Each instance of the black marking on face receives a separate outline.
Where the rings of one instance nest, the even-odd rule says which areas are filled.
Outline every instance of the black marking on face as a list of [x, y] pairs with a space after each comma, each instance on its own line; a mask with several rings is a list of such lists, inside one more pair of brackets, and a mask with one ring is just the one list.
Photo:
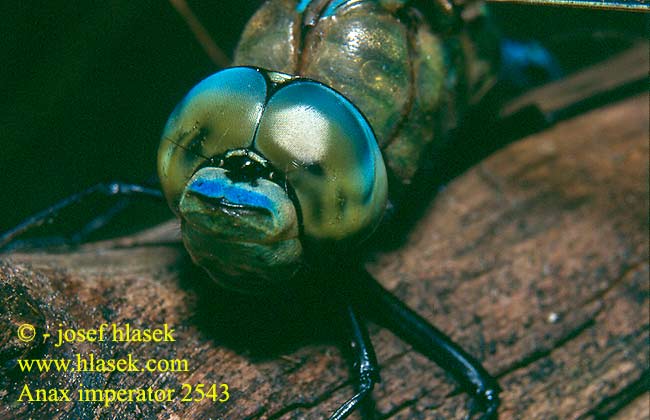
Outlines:
[[324, 177], [325, 173], [324, 169], [320, 163], [312, 163], [304, 167], [310, 173], [316, 176], [320, 177]]
[[251, 159], [247, 156], [233, 156], [225, 159], [222, 167], [227, 171], [226, 176], [234, 182], [248, 182], [255, 186], [258, 178], [270, 179], [270, 175], [271, 171], [268, 167], [263, 165], [258, 162]]
[[209, 134], [209, 129], [205, 127], [200, 127], [188, 144], [186, 150], [201, 155], [201, 152], [206, 139]]

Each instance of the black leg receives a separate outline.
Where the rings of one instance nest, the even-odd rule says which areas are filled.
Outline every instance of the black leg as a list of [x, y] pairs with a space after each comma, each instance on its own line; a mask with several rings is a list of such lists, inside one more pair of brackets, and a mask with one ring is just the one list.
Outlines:
[[373, 347], [366, 328], [352, 306], [348, 305], [347, 310], [347, 315], [350, 331], [350, 344], [354, 359], [354, 368], [359, 377], [358, 390], [356, 394], [342, 405], [328, 420], [341, 420], [347, 418], [370, 394], [375, 384], [380, 380], [379, 375], [379, 371]]
[[[99, 194], [107, 196], [137, 196], [153, 198], [159, 200], [163, 200], [164, 198], [161, 191], [153, 188], [144, 187], [139, 185], [115, 182], [98, 184], [78, 193], [72, 195], [62, 200], [50, 207], [26, 219], [16, 226], [8, 231], [0, 235], [0, 249], [4, 248], [19, 236], [32, 229], [42, 225], [50, 219], [56, 216], [58, 212], [70, 206], [80, 202], [87, 197], [93, 194]], [[83, 228], [82, 233], [84, 236], [102, 226], [115, 214], [109, 210], [109, 212], [92, 221]], [[119, 203], [116, 207], [117, 211], [121, 210]]]
[[107, 210], [94, 218], [82, 227], [79, 231], [74, 233], [70, 238], [71, 245], [79, 244], [85, 241], [85, 239], [94, 232], [109, 224], [112, 219], [125, 210], [126, 210], [131, 202], [127, 196], [119, 200]]
[[467, 393], [473, 398], [472, 411], [477, 410], [482, 412], [481, 420], [490, 420], [497, 419], [497, 411], [500, 403], [499, 396], [500, 388], [497, 381], [485, 370], [477, 360], [466, 352], [442, 332], [433, 326], [386, 290], [369, 274], [364, 270], [359, 270], [359, 276], [360, 284], [357, 298], [364, 302], [363, 308], [372, 316], [414, 347], [417, 351], [428, 357], [453, 375]]

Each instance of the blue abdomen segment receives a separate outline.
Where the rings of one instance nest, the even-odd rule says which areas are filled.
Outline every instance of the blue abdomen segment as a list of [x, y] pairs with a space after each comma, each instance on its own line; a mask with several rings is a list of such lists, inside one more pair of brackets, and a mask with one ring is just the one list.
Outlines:
[[543, 45], [536, 41], [521, 41], [504, 38], [501, 43], [501, 79], [511, 84], [517, 89], [522, 90], [560, 78], [562, 75], [562, 71], [558, 62], [553, 56]]

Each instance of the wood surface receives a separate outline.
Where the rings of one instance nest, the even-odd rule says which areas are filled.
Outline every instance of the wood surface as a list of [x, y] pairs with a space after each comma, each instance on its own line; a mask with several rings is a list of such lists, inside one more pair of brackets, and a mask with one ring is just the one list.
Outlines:
[[[500, 419], [640, 419], [649, 417], [648, 175], [648, 96], [644, 94], [614, 103], [559, 124], [496, 153], [449, 184], [436, 196], [399, 249], [375, 255], [366, 264], [380, 282], [481, 360], [498, 378], [503, 389]], [[192, 265], [177, 238], [176, 224], [170, 223], [132, 237], [85, 245], [76, 249], [4, 254], [0, 264], [0, 418], [5, 419], [209, 419], [322, 419], [353, 393], [353, 383], [327, 313], [312, 313], [290, 301], [274, 306], [262, 300], [249, 300], [217, 290], [206, 276]], [[373, 392], [378, 419], [463, 419], [468, 401], [449, 375], [384, 329], [371, 324], [371, 334], [382, 369], [382, 381]], [[115, 403], [107, 407], [100, 403], [20, 403], [16, 401], [25, 383], [34, 388], [179, 388], [181, 383], [227, 383], [231, 389], [229, 402]], [[15, 366], [17, 358], [70, 358], [76, 353], [93, 353], [96, 357], [187, 358], [190, 371], [175, 373], [20, 373]], [[54, 347], [54, 341], [23, 343], [16, 339], [16, 326], [26, 322], [36, 325], [38, 333], [55, 331], [59, 325], [71, 328], [95, 328], [105, 322], [151, 329], [166, 323], [175, 329], [175, 343], [80, 343]]]

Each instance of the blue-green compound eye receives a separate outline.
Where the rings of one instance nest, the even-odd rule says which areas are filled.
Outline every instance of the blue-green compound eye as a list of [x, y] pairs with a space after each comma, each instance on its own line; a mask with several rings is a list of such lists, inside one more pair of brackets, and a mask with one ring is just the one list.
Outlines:
[[254, 146], [284, 173], [297, 194], [301, 207], [305, 235], [315, 239], [344, 240], [368, 232], [380, 218], [386, 203], [386, 174], [384, 164], [373, 133], [363, 116], [342, 95], [316, 82], [304, 80], [289, 85], [281, 89], [271, 97], [264, 111]]
[[169, 118], [164, 129], [158, 153], [158, 171], [163, 189], [173, 211], [177, 213], [181, 193], [199, 165], [203, 164], [207, 158], [223, 153], [230, 149], [242, 148], [250, 146], [261, 115], [267, 94], [267, 82], [261, 73], [251, 68], [231, 68], [210, 76], [195, 86], [177, 106]]
[[158, 157], [159, 174], [165, 194], [174, 212], [181, 218], [184, 242], [194, 260], [225, 286], [253, 293], [263, 291], [259, 283], [250, 281], [252, 277], [282, 279], [290, 278], [302, 265], [312, 263], [307, 256], [317, 254], [319, 245], [327, 246], [329, 253], [347, 250], [368, 236], [379, 223], [386, 205], [387, 188], [386, 171], [374, 134], [362, 114], [342, 95], [317, 82], [253, 68], [231, 68], [211, 76], [197, 85], [176, 108], [165, 127]]

